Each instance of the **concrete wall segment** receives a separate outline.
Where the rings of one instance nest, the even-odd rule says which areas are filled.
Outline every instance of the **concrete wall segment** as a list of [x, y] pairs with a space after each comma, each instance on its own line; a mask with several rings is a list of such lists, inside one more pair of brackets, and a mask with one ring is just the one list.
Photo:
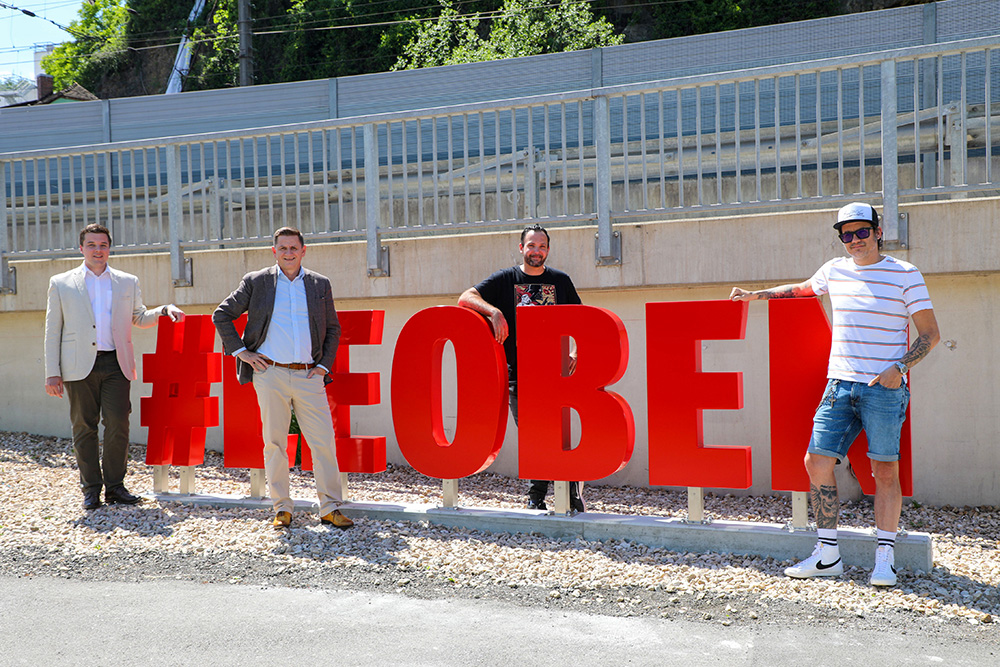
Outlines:
[[[910, 214], [911, 250], [891, 253], [917, 264], [926, 274], [943, 341], [912, 373], [915, 499], [932, 504], [1000, 504], [1000, 454], [995, 437], [1000, 430], [998, 362], [995, 343], [1000, 277], [996, 259], [998, 199], [908, 204], [901, 209]], [[632, 463], [606, 483], [640, 485], [648, 484], [648, 458], [645, 349], [657, 342], [646, 337], [644, 304], [653, 301], [727, 298], [731, 284], [758, 287], [806, 279], [822, 262], [843, 252], [832, 230], [833, 210], [759, 214], [741, 217], [621, 224], [624, 264], [619, 267], [595, 267], [593, 227], [553, 228], [550, 264], [571, 274], [585, 303], [610, 308], [624, 321], [631, 346], [627, 373], [613, 388], [628, 400], [635, 414], [637, 439]], [[352, 409], [352, 429], [356, 434], [387, 435], [390, 461], [403, 463], [392, 433], [388, 392], [393, 344], [407, 318], [425, 307], [455, 303], [458, 294], [496, 269], [518, 263], [517, 240], [519, 229], [480, 234], [384, 240], [390, 248], [392, 275], [388, 278], [367, 278], [363, 243], [310, 243], [305, 265], [331, 276], [339, 309], [382, 309], [387, 312], [383, 345], [352, 349], [353, 369], [382, 373], [383, 404]], [[69, 436], [66, 402], [47, 398], [42, 391], [42, 333], [48, 276], [78, 265], [79, 259], [17, 261], [18, 294], [0, 298], [0, 334], [5, 342], [0, 364], [5, 381], [0, 387], [0, 429]], [[744, 409], [705, 412], [705, 442], [715, 445], [751, 445], [753, 454], [754, 493], [769, 493], [769, 412], [766, 302], [751, 303], [745, 341], [703, 341], [704, 371], [744, 373]], [[246, 272], [271, 263], [268, 247], [188, 252], [194, 263], [195, 287], [174, 289], [166, 255], [115, 255], [111, 264], [141, 277], [147, 306], [173, 301], [190, 313], [210, 313]], [[516, 475], [517, 432], [510, 420], [504, 447], [491, 471]], [[134, 331], [137, 356], [154, 351], [155, 330]], [[455, 416], [445, 363], [445, 424], [454, 424]], [[149, 384], [133, 383], [133, 404], [150, 391]], [[210, 430], [209, 447], [221, 449], [221, 429]], [[146, 441], [135, 411], [132, 440]]]

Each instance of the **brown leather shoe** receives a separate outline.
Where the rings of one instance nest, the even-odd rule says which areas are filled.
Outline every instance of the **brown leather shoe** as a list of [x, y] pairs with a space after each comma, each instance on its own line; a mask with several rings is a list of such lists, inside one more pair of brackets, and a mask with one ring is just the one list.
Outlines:
[[340, 510], [334, 510], [333, 512], [323, 516], [321, 516], [321, 524], [331, 526], [340, 529], [345, 530], [353, 527], [354, 523], [351, 519], [347, 518]]
[[281, 529], [290, 527], [292, 520], [292, 514], [287, 511], [278, 511], [272, 523], [272, 527], [276, 529]]

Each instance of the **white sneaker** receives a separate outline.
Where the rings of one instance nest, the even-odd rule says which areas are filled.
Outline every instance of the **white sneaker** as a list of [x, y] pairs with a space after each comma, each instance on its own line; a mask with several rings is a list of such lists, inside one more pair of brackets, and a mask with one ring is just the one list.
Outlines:
[[896, 570], [894, 566], [894, 552], [893, 547], [887, 546], [881, 546], [877, 548], [874, 568], [871, 576], [870, 583], [873, 586], [895, 586], [897, 582]]
[[824, 550], [823, 544], [817, 543], [812, 555], [808, 558], [784, 570], [786, 576], [799, 579], [826, 576], [840, 576], [844, 572], [842, 560], [837, 551], [835, 560], [831, 562], [823, 562], [822, 558]]

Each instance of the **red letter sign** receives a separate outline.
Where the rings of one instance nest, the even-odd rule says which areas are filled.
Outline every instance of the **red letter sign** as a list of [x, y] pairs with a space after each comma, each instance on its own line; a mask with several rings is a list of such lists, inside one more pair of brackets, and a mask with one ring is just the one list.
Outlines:
[[[476, 312], [457, 306], [437, 306], [420, 311], [409, 319], [398, 336], [393, 358], [391, 385], [391, 402], [396, 438], [402, 454], [414, 469], [428, 476], [443, 479], [457, 479], [480, 472], [493, 462], [503, 443], [507, 418], [507, 369], [503, 350], [493, 337], [488, 324]], [[448, 443], [444, 433], [441, 400], [441, 361], [445, 342], [453, 342], [457, 364], [457, 423], [454, 442]]]
[[703, 441], [703, 409], [739, 409], [743, 407], [742, 373], [701, 373], [701, 340], [744, 339], [748, 311], [746, 303], [727, 301], [646, 303], [647, 359], [647, 385], [649, 436], [649, 464], [650, 484], [695, 487], [748, 488], [752, 485], [751, 451], [749, 447], [728, 447], [706, 446]]
[[[824, 392], [832, 336], [830, 324], [818, 298], [770, 301], [768, 307], [769, 330], [771, 427], [771, 486], [774, 491], [809, 491], [809, 480], [802, 462], [811, 438], [813, 416]], [[864, 493], [873, 496], [875, 487], [867, 452], [867, 441], [863, 430], [849, 450], [848, 457]], [[900, 481], [903, 495], [912, 496], [912, 466], [909, 407], [900, 437]]]
[[[622, 321], [611, 311], [593, 306], [574, 305], [517, 308], [519, 428], [519, 476], [523, 479], [582, 481], [600, 479], [621, 470], [630, 461], [635, 439], [634, 419], [629, 405], [619, 394], [604, 389], [622, 378], [628, 362], [628, 338]], [[581, 419], [581, 439], [576, 449], [564, 449], [564, 443], [569, 441], [564, 414], [575, 408]], [[565, 377], [562, 372], [563, 338], [571, 337], [576, 341], [578, 362], [574, 373]]]
[[380, 377], [378, 373], [350, 373], [350, 347], [354, 345], [379, 345], [382, 341], [384, 310], [369, 310], [364, 311], [341, 311], [338, 315], [342, 330], [334, 367], [331, 371], [332, 382], [326, 387], [329, 404], [334, 414], [337, 459], [340, 472], [375, 473], [386, 470], [386, 438], [382, 436], [355, 436], [350, 433], [350, 405], [377, 405], [380, 401]]
[[[245, 468], [264, 469], [262, 426], [259, 406], [255, 390], [251, 382], [241, 386], [237, 378], [235, 357], [225, 354], [223, 358], [223, 416], [224, 420], [223, 443], [224, 465], [228, 468]], [[233, 322], [237, 331], [241, 336], [246, 326], [247, 317], [245, 313]]]
[[207, 427], [217, 426], [219, 422], [219, 398], [209, 396], [211, 383], [220, 381], [220, 355], [213, 352], [215, 332], [209, 315], [190, 315], [180, 322], [174, 322], [168, 317], [158, 318], [156, 353], [143, 355], [143, 382], [152, 383], [152, 396], [140, 398], [140, 425], [149, 427], [146, 461], [147, 465], [170, 465], [191, 466], [203, 463]]

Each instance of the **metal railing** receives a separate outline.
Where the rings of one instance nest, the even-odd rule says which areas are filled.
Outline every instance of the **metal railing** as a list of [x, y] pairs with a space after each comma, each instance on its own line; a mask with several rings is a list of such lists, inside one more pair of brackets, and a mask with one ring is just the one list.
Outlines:
[[899, 216], [899, 201], [997, 192], [994, 163], [1000, 150], [1000, 36], [879, 53], [562, 94], [239, 131], [28, 152], [0, 154], [0, 289], [13, 290], [7, 259], [67, 255], [75, 249], [79, 227], [98, 220], [111, 228], [119, 251], [170, 251], [175, 285], [191, 284], [184, 249], [260, 244], [278, 225], [298, 226], [311, 241], [366, 238], [369, 276], [388, 275], [388, 257], [382, 237], [542, 224], [594, 224], [598, 265], [622, 262], [615, 223], [639, 218], [731, 213], [778, 206], [820, 206], [847, 199], [882, 200], [887, 241], [906, 246], [905, 216]]

